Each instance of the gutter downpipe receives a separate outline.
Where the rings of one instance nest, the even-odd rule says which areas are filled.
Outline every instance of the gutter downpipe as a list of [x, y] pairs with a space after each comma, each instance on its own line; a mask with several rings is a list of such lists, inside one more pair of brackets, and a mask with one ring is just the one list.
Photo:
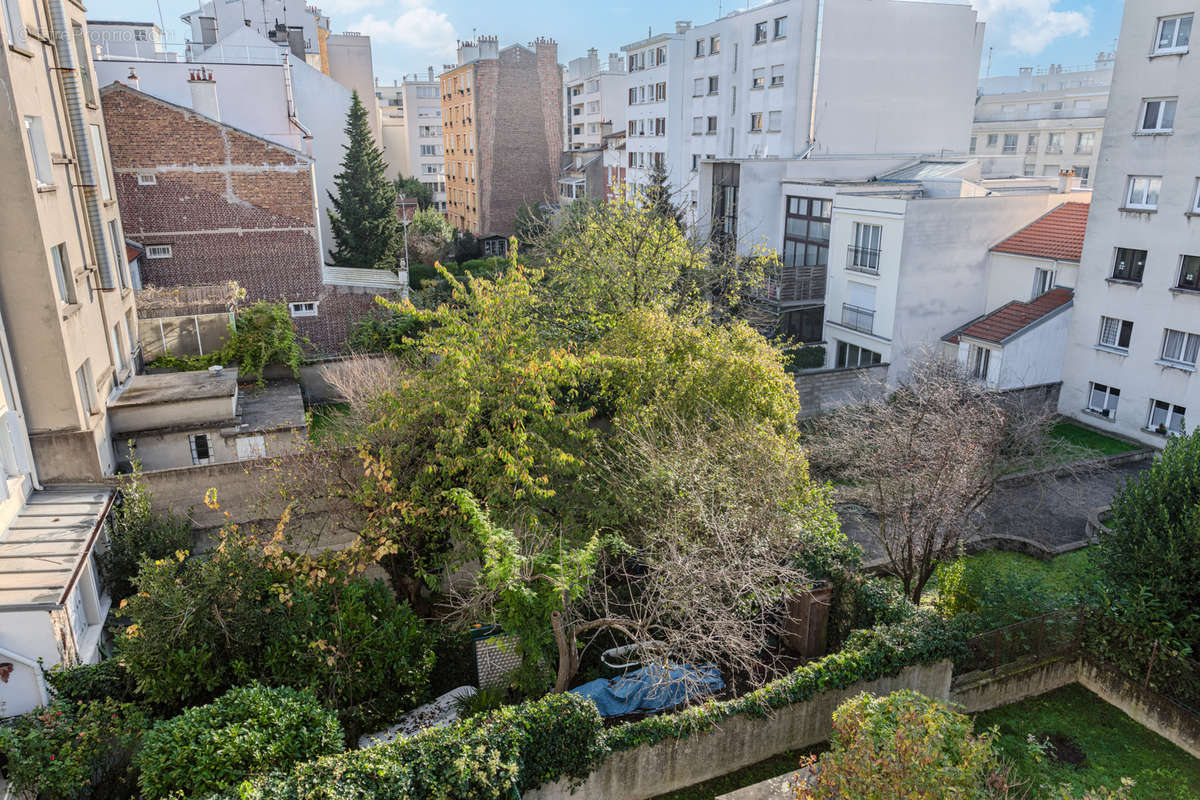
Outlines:
[[0, 647], [0, 657], [19, 663], [28, 668], [33, 672], [38, 690], [40, 702], [42, 706], [47, 706], [50, 702], [50, 697], [42, 672], [41, 666], [35, 661], [16, 652]]
[[823, 20], [824, 0], [818, 0], [817, 19], [815, 34], [814, 61], [814, 67], [810, 113], [809, 138], [809, 146], [800, 158], [807, 158], [816, 145], [816, 116], [818, 105], [818, 96], [823, 30]]

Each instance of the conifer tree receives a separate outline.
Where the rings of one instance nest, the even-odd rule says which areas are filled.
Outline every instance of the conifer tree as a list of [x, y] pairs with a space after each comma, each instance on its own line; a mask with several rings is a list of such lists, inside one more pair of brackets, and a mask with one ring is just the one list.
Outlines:
[[342, 163], [342, 170], [335, 178], [337, 194], [329, 193], [334, 207], [329, 211], [335, 247], [332, 256], [332, 264], [339, 267], [395, 269], [399, 239], [399, 223], [396, 207], [396, 187], [386, 176], [386, 165], [370, 131], [366, 109], [354, 92], [345, 130], [349, 140]]
[[654, 165], [649, 174], [649, 182], [644, 191], [643, 196], [645, 205], [653, 210], [654, 214], [664, 219], [671, 219], [682, 231], [683, 225], [683, 217], [681, 209], [675, 206], [672, 201], [672, 197], [668, 174], [661, 162]]

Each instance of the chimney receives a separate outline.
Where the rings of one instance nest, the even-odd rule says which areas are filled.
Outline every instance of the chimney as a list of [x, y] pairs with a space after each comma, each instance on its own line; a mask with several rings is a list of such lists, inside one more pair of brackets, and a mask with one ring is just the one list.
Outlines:
[[675, 24], [676, 34], [682, 34], [691, 29], [692, 25], [691, 21], [677, 21]]
[[1058, 186], [1057, 190], [1059, 194], [1064, 194], [1072, 190], [1074, 184], [1075, 172], [1071, 169], [1060, 169], [1059, 174]]
[[431, 82], [435, 80], [435, 72], [433, 67], [429, 65], [428, 70], [428, 81]]
[[131, 65], [127, 80], [130, 86], [136, 90], [140, 90], [140, 80], [136, 73], [134, 68]]
[[189, 70], [189, 83], [192, 100], [192, 109], [197, 113], [219, 121], [220, 117], [216, 83], [211, 72], [202, 66], [197, 69]]

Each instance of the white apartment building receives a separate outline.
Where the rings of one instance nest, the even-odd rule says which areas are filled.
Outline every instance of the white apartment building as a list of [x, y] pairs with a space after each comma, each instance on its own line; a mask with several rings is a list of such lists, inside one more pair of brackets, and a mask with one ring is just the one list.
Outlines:
[[198, 8], [182, 16], [182, 21], [189, 26], [188, 60], [201, 60], [201, 53], [242, 28], [249, 28], [275, 44], [286, 47], [297, 57], [317, 69], [329, 74], [325, 39], [330, 35], [330, 20], [318, 9], [303, 3], [288, 3], [284, 0], [239, 0], [233, 3], [226, 0], [203, 0]]
[[1200, 411], [1200, 378], [1196, 374], [1200, 343], [1200, 53], [1192, 51], [1200, 5], [1196, 0], [1144, 0], [1126, 5], [1078, 284], [1073, 322], [1066, 356], [1060, 412], [1152, 445], [1162, 446], [1166, 435], [1193, 429]]
[[980, 83], [969, 152], [980, 156], [987, 176], [1056, 177], [1062, 169], [1074, 171], [1082, 187], [1088, 187], [1094, 179], [1099, 155], [1115, 56], [1108, 52], [1101, 52], [1092, 66], [1071, 68], [1055, 65], [1045, 68], [1023, 67], [1016, 76], [1000, 76], [983, 79]]
[[647, 185], [650, 171], [659, 164], [665, 168], [673, 185], [678, 189], [686, 183], [688, 172], [685, 151], [682, 145], [686, 35], [692, 23], [682, 21], [675, 23], [675, 33], [658, 34], [621, 47], [626, 56], [625, 104], [627, 180], [630, 185]]
[[563, 85], [564, 95], [564, 150], [577, 150], [601, 147], [605, 133], [604, 124], [609, 123], [613, 132], [625, 129], [627, 103], [624, 58], [618, 53], [610, 53], [606, 62], [601, 62], [596, 49], [592, 47], [585, 57], [571, 60], [564, 71]]
[[446, 190], [440, 81], [431, 66], [426, 75], [415, 74], [406, 76], [390, 85], [377, 85], [375, 93], [380, 110], [381, 132], [381, 145], [391, 178], [404, 177], [415, 177], [431, 189], [435, 208], [446, 211]]
[[134, 60], [167, 61], [176, 61], [180, 56], [166, 47], [166, 39], [162, 30], [157, 24], [145, 22], [136, 22], [89, 20], [88, 25], [90, 41], [94, 58], [118, 57]]

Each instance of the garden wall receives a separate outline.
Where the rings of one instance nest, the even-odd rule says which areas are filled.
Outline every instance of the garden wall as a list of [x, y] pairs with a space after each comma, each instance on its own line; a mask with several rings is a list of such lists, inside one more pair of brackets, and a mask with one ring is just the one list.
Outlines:
[[1110, 704], [1120, 709], [1141, 725], [1174, 743], [1194, 757], [1200, 758], [1200, 718], [1163, 696], [1145, 689], [1116, 672], [1087, 660], [1078, 663], [1078, 682], [1086, 688]]
[[961, 707], [962, 712], [973, 714], [1013, 703], [1050, 692], [1079, 681], [1079, 662], [1073, 657], [1067, 661], [1060, 658], [1032, 663], [1023, 663], [1006, 665], [993, 674], [992, 670], [982, 670], [954, 677], [949, 698]]
[[561, 781], [524, 793], [524, 800], [643, 800], [720, 776], [787, 751], [810, 746], [827, 740], [831, 731], [833, 711], [845, 700], [864, 692], [883, 696], [902, 689], [912, 689], [933, 698], [946, 699], [950, 696], [952, 665], [948, 659], [937, 663], [904, 668], [894, 677], [857, 683], [846, 689], [826, 692], [807, 701], [786, 706], [765, 719], [737, 716], [722, 721], [716, 728], [681, 739], [673, 739], [610, 754], [573, 795], [568, 781]]
[[882, 396], [885, 390], [889, 364], [880, 364], [866, 367], [818, 370], [801, 372], [794, 378], [801, 405], [800, 418], [812, 417], [854, 403], [860, 403], [867, 399]]

